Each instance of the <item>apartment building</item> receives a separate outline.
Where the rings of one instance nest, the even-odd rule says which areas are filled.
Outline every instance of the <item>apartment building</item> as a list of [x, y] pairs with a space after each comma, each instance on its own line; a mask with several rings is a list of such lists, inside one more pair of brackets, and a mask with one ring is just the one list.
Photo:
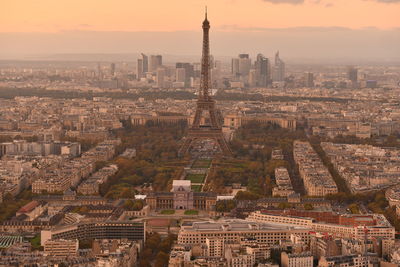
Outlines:
[[285, 252], [281, 252], [281, 266], [284, 267], [312, 267], [313, 265], [313, 257], [310, 252], [301, 253], [297, 253], [289, 254]]
[[300, 177], [304, 180], [304, 186], [308, 195], [313, 196], [324, 196], [328, 194], [331, 194], [339, 192], [337, 186], [327, 168], [323, 164], [317, 153], [314, 150], [309, 142], [305, 142], [296, 140], [294, 143], [293, 154], [295, 161], [299, 168]]
[[290, 177], [287, 169], [283, 167], [280, 167], [275, 169], [275, 180], [277, 187], [274, 187], [272, 191], [272, 195], [275, 196], [287, 197], [287, 196], [292, 194], [296, 192], [293, 189]]
[[364, 216], [364, 217], [357, 219], [352, 222], [339, 219], [338, 223], [331, 223], [315, 220], [314, 218], [283, 215], [260, 211], [257, 211], [250, 214], [247, 220], [262, 223], [278, 223], [284, 225], [290, 225], [309, 228], [314, 232], [328, 233], [333, 234], [339, 237], [348, 238], [361, 239], [365, 238], [367, 230], [367, 237], [371, 239], [376, 238], [388, 239], [392, 240], [395, 236], [395, 229], [382, 214], [373, 214], [368, 218]]
[[47, 240], [54, 239], [69, 239], [67, 240], [76, 239], [80, 240], [92, 238], [93, 239], [117, 239], [140, 240], [145, 240], [145, 234], [146, 230], [145, 223], [122, 221], [105, 221], [101, 222], [87, 222], [81, 223], [65, 226], [55, 227], [50, 230], [41, 230], [41, 244], [44, 245]]
[[226, 243], [238, 243], [241, 239], [252, 236], [259, 245], [273, 245], [284, 239], [289, 239], [292, 234], [297, 235], [305, 240], [309, 240], [309, 234], [310, 228], [301, 226], [285, 226], [281, 224], [275, 224], [271, 223], [267, 224], [258, 222], [254, 222], [246, 220], [225, 220], [221, 221], [194, 222], [182, 225], [178, 235], [178, 244], [187, 245], [205, 244], [207, 239], [218, 238], [222, 239]]
[[64, 257], [68, 257], [77, 256], [78, 254], [79, 241], [77, 239], [73, 240], [57, 239], [50, 239], [52, 240], [47, 240], [44, 244], [44, 253], [49, 256]]

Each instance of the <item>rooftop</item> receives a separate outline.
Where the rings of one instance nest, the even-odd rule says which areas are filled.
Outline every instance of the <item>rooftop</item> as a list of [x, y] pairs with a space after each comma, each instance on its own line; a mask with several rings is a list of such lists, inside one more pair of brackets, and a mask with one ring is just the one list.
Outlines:
[[40, 203], [38, 201], [34, 200], [30, 202], [22, 207], [18, 210], [18, 213], [24, 213], [29, 212], [36, 208], [36, 207], [40, 205]]
[[190, 187], [191, 185], [191, 181], [189, 180], [173, 180], [173, 186], [188, 186]]

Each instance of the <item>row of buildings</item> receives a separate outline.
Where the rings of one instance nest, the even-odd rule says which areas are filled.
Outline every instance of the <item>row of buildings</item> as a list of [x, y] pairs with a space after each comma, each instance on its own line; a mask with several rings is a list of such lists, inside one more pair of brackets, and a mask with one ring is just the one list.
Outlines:
[[324, 196], [330, 194], [337, 193], [338, 189], [336, 184], [327, 168], [323, 164], [321, 160], [309, 142], [295, 140], [293, 147], [293, 153], [294, 159], [299, 168], [300, 177], [303, 181], [306, 192], [309, 196]]
[[110, 176], [114, 175], [118, 170], [118, 166], [113, 164], [114, 165], [106, 166], [104, 167], [99, 170], [91, 175], [90, 177], [81, 182], [77, 188], [77, 193], [84, 195], [99, 195], [100, 185], [106, 182]]
[[20, 266], [31, 265], [33, 262], [41, 266], [53, 266], [57, 265], [74, 266], [83, 266], [90, 267], [105, 266], [112, 267], [125, 266], [130, 267], [137, 266], [138, 260], [138, 256], [142, 249], [143, 245], [143, 240], [113, 239], [93, 239], [90, 249], [79, 249], [79, 241], [76, 239], [56, 239], [52, 240], [47, 240], [43, 245], [43, 251], [34, 251], [29, 242], [24, 241], [16, 243], [4, 249], [0, 253], [0, 266]]
[[271, 211], [265, 210], [263, 211], [257, 211], [249, 215], [248, 219], [252, 221], [267, 223], [275, 223], [287, 225], [295, 225], [309, 228], [311, 231], [332, 234], [338, 237], [361, 240], [366, 238], [369, 239], [380, 238], [394, 241], [395, 235], [395, 229], [387, 220], [384, 216], [379, 214], [365, 215], [342, 215], [331, 212], [309, 211], [299, 211], [295, 210], [279, 211]]
[[[271, 121], [287, 128], [294, 129], [300, 124], [308, 127], [313, 134], [334, 137], [338, 135], [355, 135], [361, 138], [367, 138], [374, 135], [390, 135], [399, 131], [400, 111], [394, 103], [384, 103], [385, 99], [396, 99], [396, 90], [378, 90], [377, 94], [367, 90], [362, 92], [346, 91], [332, 92], [328, 90], [313, 89], [285, 90], [278, 90], [272, 89], [267, 91], [253, 89], [251, 97], [258, 101], [246, 101], [226, 100], [218, 102], [224, 121], [224, 126], [232, 128], [239, 127], [250, 120], [265, 121]], [[132, 118], [133, 124], [140, 124], [149, 121], [166, 122], [179, 121], [190, 122], [195, 110], [195, 101], [189, 100], [166, 99], [148, 100], [141, 98], [135, 100], [94, 97], [90, 100], [82, 99], [71, 99], [67, 100], [33, 97], [17, 97], [11, 100], [1, 100], [0, 136], [9, 137], [37, 138], [41, 140], [59, 140], [62, 135], [78, 139], [106, 139], [110, 130], [122, 128], [121, 120]], [[133, 95], [139, 94], [143, 91], [131, 90]], [[235, 90], [225, 91], [235, 96]], [[157, 94], [161, 93], [153, 90], [142, 94], [153, 92]], [[193, 92], [189, 89], [181, 94]], [[304, 98], [315, 99], [309, 102]]]
[[[228, 219], [221, 219], [217, 221], [189, 222], [184, 222], [179, 232], [177, 243], [173, 248], [170, 254], [169, 265], [174, 267], [183, 266], [279, 266], [295, 267], [302, 266], [314, 266], [316, 260], [321, 267], [334, 266], [379, 266], [379, 262], [384, 258], [390, 258], [394, 251], [394, 228], [383, 218], [379, 215], [361, 216], [343, 216], [332, 213], [326, 220], [325, 214], [319, 214], [315, 211], [314, 217], [320, 217], [320, 220], [308, 217], [281, 215], [265, 212], [257, 212], [250, 215], [246, 220]], [[328, 220], [337, 220], [334, 222], [324, 222]], [[273, 255], [280, 255], [280, 260]]]
[[399, 162], [400, 164], [400, 150], [393, 148], [382, 148], [369, 145], [340, 144], [336, 144], [329, 142], [322, 142], [321, 146], [339, 174], [345, 179], [348, 186], [353, 193], [357, 193], [375, 190], [379, 190], [397, 184], [400, 173]]
[[3, 195], [11, 194], [13, 197], [17, 195], [25, 189], [27, 189], [34, 181], [38, 179], [48, 171], [59, 168], [60, 165], [64, 162], [71, 161], [81, 154], [81, 147], [80, 143], [74, 142], [56, 142], [52, 141], [42, 142], [28, 142], [24, 140], [20, 140], [16, 141], [10, 142], [0, 144], [1, 151], [2, 155], [0, 163], [0, 203]]
[[79, 184], [81, 180], [87, 178], [95, 169], [95, 162], [107, 161], [113, 157], [115, 153], [116, 146], [120, 144], [121, 140], [105, 140], [97, 145], [97, 146], [83, 153], [81, 157], [66, 161], [62, 165], [57, 168], [51, 169], [47, 169], [39, 179], [35, 180], [32, 184], [32, 192], [35, 193], [40, 194], [44, 192], [50, 193], [63, 192], [71, 187], [75, 187]]
[[25, 140], [14, 140], [11, 142], [0, 143], [0, 158], [5, 155], [11, 155], [9, 156], [18, 155], [27, 155], [40, 156], [59, 155], [63, 155], [67, 157], [78, 157], [81, 153], [81, 145], [76, 142], [46, 141], [48, 142], [29, 142]]

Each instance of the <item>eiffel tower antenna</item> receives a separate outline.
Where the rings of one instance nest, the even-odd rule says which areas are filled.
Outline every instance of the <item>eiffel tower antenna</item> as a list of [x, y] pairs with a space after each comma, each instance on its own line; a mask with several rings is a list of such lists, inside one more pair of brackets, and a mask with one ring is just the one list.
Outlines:
[[[223, 135], [222, 129], [217, 114], [217, 110], [215, 106], [215, 102], [209, 93], [210, 85], [210, 59], [209, 36], [210, 23], [207, 17], [207, 8], [206, 6], [205, 15], [205, 19], [202, 24], [203, 34], [203, 46], [202, 51], [201, 72], [200, 89], [194, 120], [188, 131], [186, 138], [179, 152], [180, 155], [187, 154], [195, 141], [201, 139], [213, 139], [218, 146], [223, 154], [228, 156], [231, 155], [231, 151]], [[200, 125], [203, 113], [204, 110], [209, 113], [210, 125]]]

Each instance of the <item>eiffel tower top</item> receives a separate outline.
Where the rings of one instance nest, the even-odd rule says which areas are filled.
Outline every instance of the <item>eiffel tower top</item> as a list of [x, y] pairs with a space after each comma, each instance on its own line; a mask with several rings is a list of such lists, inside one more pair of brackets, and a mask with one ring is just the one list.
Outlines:
[[208, 21], [207, 14], [207, 8], [206, 6], [205, 15], [205, 19], [202, 26], [203, 30], [203, 42], [202, 57], [201, 74], [200, 89], [199, 96], [199, 100], [206, 101], [211, 101], [211, 99], [209, 95], [210, 77], [209, 71], [210, 67], [210, 61], [209, 63], [210, 58], [209, 47], [209, 36], [210, 22]]
[[210, 28], [210, 24], [207, 17], [207, 5], [205, 8], [205, 20], [203, 22], [203, 29], [206, 28]]

